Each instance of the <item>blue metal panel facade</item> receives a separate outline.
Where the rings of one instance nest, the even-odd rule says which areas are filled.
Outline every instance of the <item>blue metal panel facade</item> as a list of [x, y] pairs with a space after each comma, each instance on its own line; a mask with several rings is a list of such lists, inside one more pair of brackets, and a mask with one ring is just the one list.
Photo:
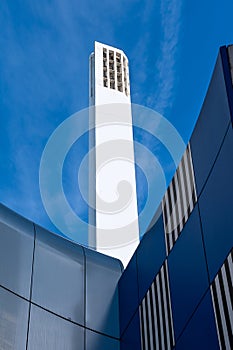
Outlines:
[[192, 135], [190, 142], [192, 153], [197, 192], [198, 198], [202, 191], [210, 173], [220, 149], [231, 120], [231, 116], [230, 111], [227, 92], [227, 87], [225, 83], [223, 67], [222, 55], [219, 54], [210, 84], [198, 119]]
[[[155, 224], [146, 235], [146, 239], [142, 239], [142, 240], [137, 250], [136, 254], [137, 258], [138, 274], [139, 296], [139, 301], [142, 300], [148, 288], [147, 286], [152, 283], [155, 275], [159, 270], [166, 256], [166, 250], [164, 238], [164, 229], [162, 216], [160, 216], [158, 220]], [[145, 259], [145, 254], [148, 250], [155, 253], [148, 255]]]
[[189, 349], [189, 350], [204, 349], [219, 350], [219, 346], [215, 322], [215, 318], [212, 303], [210, 292], [208, 291], [203, 298], [193, 314], [185, 329], [179, 340], [177, 342], [176, 346], [176, 350], [180, 350]]
[[127, 350], [131, 349], [136, 350], [140, 350], [141, 348], [140, 326], [139, 312], [140, 311], [136, 311], [136, 312], [129, 323], [122, 335], [121, 340], [121, 350]]
[[[119, 281], [120, 307], [120, 320], [124, 319], [121, 325], [121, 349], [136, 349], [147, 350], [174, 349], [178, 350], [197, 349], [233, 349], [233, 261], [232, 257], [233, 235], [233, 134], [232, 126], [233, 116], [233, 89], [229, 66], [228, 51], [227, 47], [221, 47], [206, 97], [200, 115], [184, 156], [164, 197], [162, 204], [162, 214], [153, 230], [145, 235], [133, 258], [137, 263], [131, 277], [131, 265], [126, 270]], [[137, 275], [137, 287], [139, 292], [138, 305], [126, 313], [124, 307], [127, 303], [125, 284]], [[163, 270], [167, 265], [168, 284], [164, 283], [166, 276]], [[140, 326], [140, 342], [137, 333]], [[158, 243], [161, 238], [162, 231], [163, 242]], [[172, 345], [172, 334], [174, 334], [174, 341]], [[171, 306], [171, 316], [169, 306], [169, 299]], [[167, 251], [164, 255], [164, 245]], [[158, 256], [160, 261], [160, 266], [158, 266]], [[137, 346], [134, 345], [137, 338]]]
[[119, 282], [119, 294], [120, 316], [119, 314], [120, 320], [120, 335], [125, 330], [130, 320], [133, 316], [136, 311], [137, 311], [139, 303], [138, 288], [138, 278], [137, 257], [135, 253], [130, 261]]
[[233, 136], [232, 125], [229, 125], [227, 133], [217, 158], [205, 187], [204, 188], [199, 200], [200, 212], [207, 259], [210, 277], [211, 282], [212, 281], [232, 247], [233, 243], [232, 213], [233, 203]]
[[199, 215], [197, 205], [191, 214], [189, 219], [183, 230], [181, 235], [168, 257], [168, 266], [170, 281], [171, 305], [172, 303], [174, 326], [176, 340], [180, 335], [191, 314], [192, 314], [198, 305], [201, 299], [206, 292], [208, 287], [208, 278], [201, 232]]

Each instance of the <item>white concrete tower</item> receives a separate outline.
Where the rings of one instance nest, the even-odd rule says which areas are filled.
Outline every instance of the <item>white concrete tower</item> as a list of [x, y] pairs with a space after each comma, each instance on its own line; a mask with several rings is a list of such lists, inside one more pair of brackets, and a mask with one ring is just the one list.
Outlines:
[[89, 202], [96, 210], [89, 210], [89, 221], [91, 225], [89, 231], [89, 245], [102, 253], [119, 258], [126, 267], [139, 242], [139, 233], [135, 171], [131, 103], [129, 77], [128, 60], [123, 51], [95, 41], [95, 49], [90, 58], [90, 105], [89, 124], [94, 130], [89, 139], [90, 152], [89, 183]]

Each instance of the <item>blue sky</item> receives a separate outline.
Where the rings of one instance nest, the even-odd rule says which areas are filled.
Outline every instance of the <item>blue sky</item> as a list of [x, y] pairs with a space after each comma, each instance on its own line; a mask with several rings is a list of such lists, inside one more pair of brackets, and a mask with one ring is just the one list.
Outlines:
[[[155, 1], [129, 0], [108, 1], [42, 0], [38, 1], [10, 0], [0, 2], [0, 21], [1, 25], [0, 46], [0, 97], [1, 133], [0, 172], [1, 176], [0, 199], [2, 203], [39, 224], [53, 231], [58, 232], [49, 219], [42, 204], [39, 187], [39, 167], [42, 152], [50, 135], [62, 121], [74, 113], [88, 106], [88, 58], [93, 49], [95, 40], [123, 49], [129, 58], [130, 64], [131, 94], [132, 102], [154, 109], [166, 117], [180, 133], [186, 143], [189, 140], [203, 101], [217, 55], [219, 46], [233, 43], [233, 29], [232, 22], [233, 4], [232, 0], [221, 1], [217, 0], [161, 0]], [[66, 161], [67, 165], [64, 171], [64, 189], [77, 211], [86, 219], [87, 214], [86, 207], [79, 198], [75, 180], [78, 165], [86, 151], [87, 137], [79, 144], [75, 144]], [[140, 186], [138, 206], [142, 206], [145, 199], [146, 187]], [[149, 141], [138, 132], [134, 136]], [[137, 178], [144, 179], [139, 170]], [[161, 155], [157, 149], [159, 159]], [[86, 242], [82, 237], [81, 242]]]

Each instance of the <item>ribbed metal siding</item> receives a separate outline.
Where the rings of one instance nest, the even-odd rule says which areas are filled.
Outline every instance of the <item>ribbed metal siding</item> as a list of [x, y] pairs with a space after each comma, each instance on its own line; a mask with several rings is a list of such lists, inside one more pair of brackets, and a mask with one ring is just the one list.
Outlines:
[[211, 286], [211, 291], [214, 308], [216, 322], [218, 334], [220, 349], [227, 350], [233, 349], [233, 252], [231, 252], [216, 277]]
[[192, 211], [197, 200], [196, 190], [193, 167], [191, 154], [190, 143], [188, 145], [175, 174], [173, 178], [171, 183], [168, 188], [163, 199], [163, 213], [165, 233], [166, 239], [167, 253], [169, 253], [182, 230], [190, 215]]
[[140, 317], [141, 341], [142, 350], [167, 350], [172, 349], [174, 342], [174, 335], [172, 315], [170, 297], [170, 291], [169, 286], [168, 275], [167, 262], [165, 262], [157, 275], [154, 280], [151, 286], [139, 307]]

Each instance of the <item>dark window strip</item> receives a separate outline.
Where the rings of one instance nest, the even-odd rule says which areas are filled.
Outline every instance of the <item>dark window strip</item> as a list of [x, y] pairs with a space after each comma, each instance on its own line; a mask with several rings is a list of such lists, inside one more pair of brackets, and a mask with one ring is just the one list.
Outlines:
[[158, 303], [158, 299], [157, 286], [156, 282], [153, 284], [154, 288], [156, 304], [156, 311], [157, 319], [158, 335], [159, 345], [158, 349], [161, 349], [162, 347], [162, 340], [161, 333], [160, 318], [159, 307]]
[[221, 317], [219, 305], [217, 295], [215, 282], [213, 282], [212, 287], [214, 302], [216, 314], [216, 319], [219, 333], [221, 348], [222, 346], [222, 350], [227, 350], [226, 347], [224, 337], [223, 328], [221, 320]]
[[196, 202], [196, 192], [194, 187], [193, 185], [192, 196], [192, 200], [193, 208]]
[[170, 307], [169, 298], [167, 294], [167, 277], [166, 272], [165, 263], [164, 263], [162, 271], [162, 278], [163, 284], [162, 282], [164, 298], [165, 302], [164, 305], [166, 305], [166, 333], [168, 345], [168, 349], [171, 349], [173, 344], [172, 337], [172, 331], [170, 325], [171, 316], [170, 313]]
[[168, 314], [169, 330], [170, 344], [174, 345], [172, 344], [174, 343], [173, 336], [173, 327], [172, 316], [171, 311], [172, 313], [170, 302], [170, 296], [169, 298], [170, 292], [168, 279], [168, 275], [167, 266], [165, 262], [164, 267], [165, 285], [166, 298], [167, 302], [168, 310]]
[[150, 342], [150, 338], [149, 323], [149, 309], [147, 301], [147, 294], [144, 299], [145, 310], [146, 320], [146, 332], [148, 347], [149, 347]]
[[162, 280], [161, 273], [162, 275], [162, 270], [160, 270], [158, 278], [159, 279], [159, 283], [160, 295], [161, 302], [162, 318], [163, 329], [164, 345], [166, 350], [168, 348], [166, 332], [167, 332], [166, 326], [165, 311], [165, 306], [163, 292], [162, 284]]
[[189, 145], [189, 156], [190, 162], [191, 172], [190, 176], [192, 180], [194, 193], [195, 194], [194, 201], [194, 205], [197, 201], [197, 195], [195, 181], [194, 169], [192, 160], [192, 156], [190, 144]]
[[220, 269], [219, 275], [218, 273], [220, 289], [221, 293], [222, 302], [224, 310], [225, 321], [226, 321], [228, 337], [231, 348], [233, 349], [233, 339], [231, 326], [229, 312], [227, 304], [227, 301], [224, 288], [224, 283], [222, 275], [222, 271]]
[[174, 245], [176, 240], [175, 236], [175, 232], [173, 230], [172, 235], [172, 246], [170, 247], [170, 251], [172, 249]]
[[167, 207], [165, 198], [164, 197], [162, 204], [163, 204], [163, 208], [164, 220], [165, 227], [166, 227], [168, 222], [168, 218]]
[[188, 183], [187, 181], [188, 177], [188, 173], [187, 175], [185, 165], [184, 158], [186, 155], [186, 153], [184, 157], [182, 157], [181, 164], [182, 168], [182, 172], [181, 174], [183, 179], [184, 185], [184, 191], [183, 195], [185, 199], [186, 205], [186, 207], [184, 209], [183, 221], [183, 225], [185, 224], [186, 220], [185, 216], [187, 212], [187, 207], [189, 202], [188, 195]]
[[167, 190], [168, 205], [169, 209], [168, 214], [168, 221], [170, 217], [171, 226], [172, 230], [174, 226], [173, 221], [172, 208], [171, 193], [171, 186], [169, 186]]
[[169, 255], [171, 248], [170, 247], [170, 243], [169, 234], [165, 233], [166, 237], [167, 245], [167, 252]]
[[[183, 227], [183, 219], [185, 219], [185, 213], [183, 197], [183, 193], [181, 183], [181, 173], [182, 163], [181, 163], [177, 170], [177, 176], [178, 192], [178, 196], [180, 201], [179, 226], [178, 231], [178, 235], [179, 235]], [[179, 207], [178, 210], [179, 212]]]
[[225, 268], [227, 279], [228, 284], [229, 288], [229, 292], [231, 301], [231, 307], [233, 310], [233, 287], [231, 279], [229, 264], [228, 260], [226, 260], [225, 264]]
[[151, 309], [150, 307], [151, 317], [152, 330], [152, 334], [151, 337], [152, 335], [153, 348], [156, 349], [156, 345], [155, 332], [155, 315], [154, 315], [155, 313], [153, 301], [152, 294], [152, 290], [151, 286], [149, 290], [149, 294]]
[[172, 179], [171, 185], [172, 187], [173, 194], [174, 200], [174, 204], [176, 204], [177, 200], [177, 193], [175, 183], [175, 174]]
[[145, 350], [145, 338], [144, 327], [143, 312], [142, 307], [142, 303], [140, 307], [139, 306], [140, 317], [141, 323], [140, 321], [141, 330], [142, 350]]
[[171, 183], [171, 190], [173, 195], [174, 201], [172, 210], [173, 224], [172, 231], [176, 231], [178, 228], [179, 221], [178, 212], [178, 203], [177, 198], [178, 200], [177, 194], [175, 182], [175, 174], [174, 176]]
[[192, 168], [193, 168], [192, 162], [191, 159], [191, 153], [189, 149], [188, 148], [188, 152], [189, 156], [187, 157], [188, 163], [187, 161], [188, 165], [188, 169], [190, 181], [190, 186], [191, 184], [193, 203], [197, 202], [196, 201], [196, 195], [195, 180], [193, 176]]

